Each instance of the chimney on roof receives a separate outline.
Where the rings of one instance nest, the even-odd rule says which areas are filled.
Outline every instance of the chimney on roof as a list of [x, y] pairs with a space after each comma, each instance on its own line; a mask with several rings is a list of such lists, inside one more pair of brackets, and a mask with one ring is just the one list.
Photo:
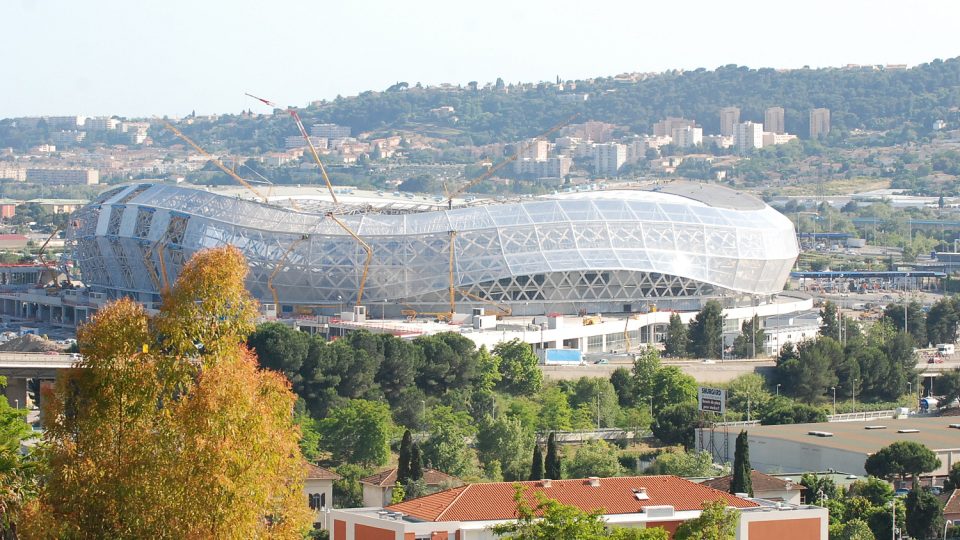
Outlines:
[[589, 477], [588, 478], [588, 482], [591, 487], [599, 487], [600, 485], [600, 481], [599, 477], [593, 476]]
[[542, 487], [549, 488], [552, 486], [552, 480], [550, 479], [542, 479], [541, 484]]

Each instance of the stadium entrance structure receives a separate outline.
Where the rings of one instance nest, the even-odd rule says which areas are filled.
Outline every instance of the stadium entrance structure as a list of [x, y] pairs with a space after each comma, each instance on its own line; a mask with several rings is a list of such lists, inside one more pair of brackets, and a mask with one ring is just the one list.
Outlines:
[[263, 303], [272, 303], [275, 290], [280, 314], [335, 309], [353, 305], [362, 291], [364, 303], [394, 317], [407, 308], [423, 312], [449, 312], [453, 302], [458, 313], [495, 304], [515, 314], [640, 311], [650, 302], [664, 308], [697, 309], [705, 299], [719, 296], [755, 298], [780, 292], [798, 252], [794, 228], [788, 219], [754, 197], [717, 186], [686, 183], [673, 183], [648, 190], [618, 190], [566, 193], [506, 202], [480, 201], [451, 209], [417, 206], [403, 208], [393, 200], [343, 200], [339, 206], [315, 198], [289, 208], [177, 185], [139, 184], [113, 189], [76, 213], [67, 239], [86, 285], [111, 297], [131, 296], [145, 303], [157, 302], [163, 285], [175, 280], [184, 262], [196, 251], [229, 243], [242, 250], [250, 264], [249, 291]]

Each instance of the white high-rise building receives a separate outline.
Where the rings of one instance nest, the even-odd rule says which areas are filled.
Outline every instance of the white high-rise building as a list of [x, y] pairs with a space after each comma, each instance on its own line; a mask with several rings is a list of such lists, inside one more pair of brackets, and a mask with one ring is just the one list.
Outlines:
[[720, 116], [720, 135], [733, 135], [737, 125], [740, 121], [740, 109], [737, 107], [725, 107], [720, 109], [719, 118]]
[[744, 122], [736, 125], [734, 137], [734, 143], [738, 152], [743, 153], [753, 149], [758, 149], [763, 147], [763, 125], [752, 122]]
[[617, 175], [620, 169], [626, 162], [627, 149], [625, 145], [616, 143], [606, 143], [594, 145], [595, 173], [598, 175]]
[[764, 113], [764, 122], [763, 127], [764, 131], [777, 134], [785, 134], [784, 113], [784, 109], [781, 107], [768, 107]]
[[678, 147], [685, 148], [699, 146], [703, 144], [703, 132], [702, 128], [688, 127], [683, 128], [675, 128], [672, 134], [673, 144]]

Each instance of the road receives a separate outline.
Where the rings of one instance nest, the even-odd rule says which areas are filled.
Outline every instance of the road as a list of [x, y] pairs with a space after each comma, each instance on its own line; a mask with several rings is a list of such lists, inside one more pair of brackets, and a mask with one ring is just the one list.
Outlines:
[[[663, 361], [662, 365], [679, 367], [682, 371], [694, 377], [698, 382], [707, 383], [721, 383], [728, 382], [743, 374], [757, 372], [762, 373], [773, 369], [775, 362], [770, 358], [760, 360], [737, 360], [715, 361], [708, 363], [697, 361]], [[619, 367], [631, 368], [632, 364], [627, 361], [618, 361], [603, 365], [589, 364], [582, 366], [540, 366], [545, 378], [555, 380], [574, 380], [584, 376], [608, 378], [613, 371]], [[941, 372], [960, 368], [960, 359], [955, 355], [947, 361], [939, 364], [918, 363], [917, 368], [920, 373]]]
[[[728, 382], [743, 374], [772, 369], [775, 364], [773, 360], [736, 360], [716, 361], [709, 363], [698, 361], [663, 361], [662, 365], [679, 367], [683, 372], [692, 376], [699, 382], [709, 383]], [[583, 376], [607, 378], [618, 367], [631, 368], [631, 363], [622, 361], [603, 365], [589, 364], [582, 366], [540, 366], [546, 379], [567, 380], [578, 379]]]

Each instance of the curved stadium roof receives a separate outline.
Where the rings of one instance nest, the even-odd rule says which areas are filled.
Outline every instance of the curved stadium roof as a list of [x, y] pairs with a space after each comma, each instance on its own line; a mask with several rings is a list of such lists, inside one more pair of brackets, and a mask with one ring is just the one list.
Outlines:
[[[450, 289], [450, 258], [452, 241], [454, 288], [495, 302], [541, 302], [545, 309], [558, 311], [605, 302], [621, 306], [625, 302], [663, 296], [692, 296], [723, 293], [768, 294], [780, 291], [798, 252], [793, 226], [789, 220], [756, 198], [721, 187], [678, 183], [654, 191], [616, 190], [562, 194], [519, 201], [389, 215], [372, 208], [337, 218], [373, 248], [363, 301], [424, 305], [444, 305]], [[303, 212], [187, 187], [143, 184], [113, 190], [79, 212], [69, 238], [86, 284], [113, 294], [153, 295], [159, 291], [159, 269], [165, 265], [171, 282], [182, 264], [194, 251], [229, 243], [243, 250], [250, 263], [249, 289], [261, 301], [273, 301], [267, 283], [271, 276], [282, 304], [350, 303], [357, 299], [366, 253], [360, 244], [333, 219], [319, 212]]]

